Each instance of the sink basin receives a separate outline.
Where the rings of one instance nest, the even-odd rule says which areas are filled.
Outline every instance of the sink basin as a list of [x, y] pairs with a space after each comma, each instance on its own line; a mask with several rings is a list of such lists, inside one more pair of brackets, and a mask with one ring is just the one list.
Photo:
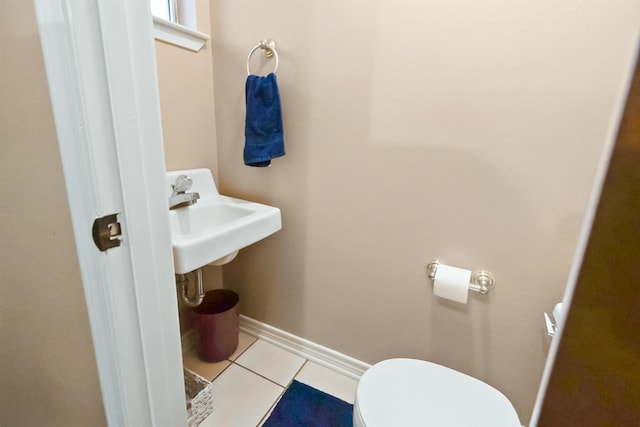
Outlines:
[[188, 175], [194, 182], [189, 192], [198, 192], [201, 196], [197, 203], [169, 211], [175, 273], [184, 274], [209, 264], [220, 265], [233, 259], [237, 251], [270, 235], [281, 229], [281, 214], [278, 208], [258, 203], [230, 197], [219, 194], [210, 170], [205, 168], [167, 172], [167, 200], [171, 193], [171, 185], [179, 175]]
[[170, 214], [172, 233], [178, 237], [186, 237], [195, 235], [201, 233], [214, 233], [233, 222], [252, 214], [256, 212], [255, 210], [234, 205], [228, 202], [221, 202], [202, 205], [197, 205], [193, 206], [189, 209], [178, 209]]

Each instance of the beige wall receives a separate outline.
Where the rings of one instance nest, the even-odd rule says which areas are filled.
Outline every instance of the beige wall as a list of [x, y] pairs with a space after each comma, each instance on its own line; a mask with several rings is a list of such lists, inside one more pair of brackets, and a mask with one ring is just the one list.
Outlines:
[[[215, 120], [211, 42], [207, 43], [200, 51], [195, 52], [160, 41], [155, 41], [163, 130], [163, 137], [167, 170], [187, 169], [205, 167], [211, 169], [217, 179], [217, 148]], [[197, 0], [198, 31], [210, 34], [210, 15], [208, 0]], [[204, 273], [205, 289], [220, 287], [222, 282], [222, 267], [206, 267]], [[186, 308], [178, 298], [181, 323], [181, 329], [183, 333], [190, 328], [190, 320]]]
[[[549, 344], [543, 328], [542, 312], [551, 309], [562, 297], [577, 238], [616, 95], [627, 73], [640, 15], [640, 8], [635, 1], [442, 2], [376, 1], [213, 0], [212, 7], [214, 74], [220, 185], [224, 193], [273, 204], [283, 209], [283, 231], [245, 250], [224, 269], [224, 285], [240, 292], [242, 313], [370, 363], [402, 355], [435, 361], [479, 378], [499, 388], [512, 400], [524, 424], [528, 422]], [[283, 103], [287, 154], [264, 170], [242, 165], [245, 64], [246, 55], [257, 42], [268, 37], [277, 40], [280, 63], [278, 75]], [[467, 306], [436, 300], [426, 276], [425, 263], [435, 256], [460, 267], [490, 269], [497, 278], [497, 288], [487, 297], [472, 295]]]
[[0, 228], [1, 232], [0, 257], [0, 426], [45, 426], [106, 425], [93, 346], [76, 252], [46, 78], [32, 1], [14, 0], [2, 3], [0, 10], [0, 40], [2, 64], [0, 68], [0, 144], [2, 151], [0, 158]]
[[[207, 43], [200, 51], [196, 52], [160, 41], [155, 41], [163, 127], [163, 136], [167, 170], [172, 170], [205, 167], [211, 168], [216, 174], [217, 157], [214, 114], [211, 41]], [[209, 7], [207, 0], [198, 0], [198, 30], [208, 34], [210, 30]]]

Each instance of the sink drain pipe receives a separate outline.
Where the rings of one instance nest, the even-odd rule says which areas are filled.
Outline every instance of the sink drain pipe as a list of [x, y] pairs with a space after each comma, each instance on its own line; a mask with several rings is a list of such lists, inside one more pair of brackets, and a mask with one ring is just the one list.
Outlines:
[[180, 287], [182, 300], [186, 306], [190, 307], [194, 307], [199, 306], [202, 302], [205, 296], [202, 277], [202, 268], [198, 268], [195, 272], [196, 272], [197, 284], [197, 294], [192, 298], [189, 297], [188, 292], [188, 288], [189, 282], [187, 274], [176, 274], [176, 278], [177, 282]]

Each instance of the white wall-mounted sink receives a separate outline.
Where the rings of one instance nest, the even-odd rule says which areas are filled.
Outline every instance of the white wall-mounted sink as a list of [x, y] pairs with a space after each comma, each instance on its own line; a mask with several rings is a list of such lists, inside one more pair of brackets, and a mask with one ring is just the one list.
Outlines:
[[194, 204], [169, 211], [175, 273], [184, 274], [209, 264], [220, 265], [233, 259], [237, 251], [270, 235], [281, 229], [281, 214], [278, 208], [262, 204], [225, 196], [219, 194], [210, 170], [204, 168], [166, 172], [167, 200], [171, 194], [171, 186], [179, 175], [188, 175], [194, 182], [188, 192], [198, 192], [201, 198]]

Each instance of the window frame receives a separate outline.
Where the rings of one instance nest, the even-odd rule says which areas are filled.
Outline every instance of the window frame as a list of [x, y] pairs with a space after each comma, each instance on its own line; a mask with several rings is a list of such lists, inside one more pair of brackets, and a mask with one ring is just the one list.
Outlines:
[[[207, 42], [211, 36], [197, 31], [195, 20], [195, 1], [180, 0], [166, 0], [167, 9], [166, 14], [170, 19], [169, 20], [161, 16], [153, 15], [154, 38], [195, 52], [199, 51]], [[180, 21], [180, 9], [185, 15], [189, 15], [189, 27]], [[152, 0], [150, 0], [150, 7], [152, 4]], [[151, 7], [152, 11], [154, 11], [154, 7]]]

